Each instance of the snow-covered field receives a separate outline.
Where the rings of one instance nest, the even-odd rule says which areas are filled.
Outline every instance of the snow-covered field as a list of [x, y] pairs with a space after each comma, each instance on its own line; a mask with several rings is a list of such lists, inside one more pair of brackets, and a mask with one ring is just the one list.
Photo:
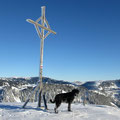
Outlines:
[[118, 108], [111, 107], [107, 106], [95, 105], [88, 105], [84, 106], [81, 104], [72, 104], [72, 112], [68, 112], [67, 109], [67, 104], [62, 104], [59, 109], [59, 113], [57, 114], [55, 114], [53, 110], [54, 106], [54, 104], [48, 104], [49, 111], [42, 110], [38, 108], [36, 108], [37, 104], [38, 103], [29, 103], [26, 108], [27, 109], [22, 109], [22, 107], [23, 103], [0, 103], [0, 120], [120, 120], [120, 109]]

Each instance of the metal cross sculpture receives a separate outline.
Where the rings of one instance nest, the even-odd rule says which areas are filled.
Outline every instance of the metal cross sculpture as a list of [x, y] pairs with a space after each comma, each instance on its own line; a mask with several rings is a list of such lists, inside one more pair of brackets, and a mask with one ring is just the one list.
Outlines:
[[[56, 32], [55, 32], [52, 30], [51, 30], [47, 20], [45, 16], [45, 6], [42, 6], [42, 8], [41, 6], [42, 14], [40, 18], [39, 18], [35, 21], [34, 21], [30, 19], [25, 20], [30, 23], [34, 24], [35, 27], [39, 37], [40, 37], [41, 41], [40, 52], [40, 63], [39, 76], [39, 80], [38, 84], [34, 89], [30, 95], [29, 95], [27, 100], [23, 106], [24, 109], [25, 107], [34, 93], [39, 89], [39, 94], [38, 103], [38, 107], [41, 107], [41, 95], [43, 88], [42, 76], [43, 66], [43, 54], [44, 40], [50, 33], [56, 34]], [[47, 109], [46, 103], [44, 100], [45, 108]], [[45, 31], [46, 29], [47, 33], [45, 34], [44, 30]], [[41, 28], [41, 33], [39, 28], [39, 27]], [[45, 99], [45, 96], [43, 96], [43, 99]], [[38, 23], [41, 21], [41, 24]]]

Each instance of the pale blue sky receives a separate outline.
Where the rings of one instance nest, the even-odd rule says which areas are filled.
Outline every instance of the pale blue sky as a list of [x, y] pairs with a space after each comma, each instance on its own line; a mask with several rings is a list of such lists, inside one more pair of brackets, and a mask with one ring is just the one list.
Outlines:
[[46, 17], [52, 29], [57, 32], [57, 35], [50, 34], [45, 40], [44, 49], [44, 53], [43, 76], [49, 77], [60, 80], [76, 81], [77, 80], [81, 81], [96, 80], [105, 80], [120, 79], [120, 1], [118, 0], [56, 0], [0, 0], [0, 77], [9, 77], [16, 76], [20, 77], [33, 76], [38, 76], [39, 70], [40, 44], [40, 40], [33, 25], [26, 22], [28, 18], [35, 20], [41, 16], [41, 6], [46, 6]]

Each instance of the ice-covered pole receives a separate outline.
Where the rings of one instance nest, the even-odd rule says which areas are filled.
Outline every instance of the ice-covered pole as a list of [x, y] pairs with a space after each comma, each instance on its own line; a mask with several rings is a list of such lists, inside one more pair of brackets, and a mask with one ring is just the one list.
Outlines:
[[[41, 28], [41, 40], [40, 53], [40, 72], [39, 70], [40, 74], [39, 72], [40, 86], [39, 92], [38, 103], [38, 107], [41, 107], [41, 95], [43, 87], [42, 77], [43, 67], [43, 55], [44, 41], [44, 30], [45, 29]], [[40, 17], [42, 17], [41, 20], [41, 25], [44, 26], [45, 22], [45, 6], [42, 6], [41, 8], [42, 12], [42, 16]]]

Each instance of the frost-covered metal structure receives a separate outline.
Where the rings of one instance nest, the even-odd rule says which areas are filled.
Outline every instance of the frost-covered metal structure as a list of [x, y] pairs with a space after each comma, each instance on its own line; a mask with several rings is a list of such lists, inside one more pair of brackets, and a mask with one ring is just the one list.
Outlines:
[[[24, 109], [25, 107], [34, 93], [37, 91], [39, 91], [38, 103], [38, 107], [41, 107], [41, 94], [43, 90], [44, 92], [42, 79], [43, 63], [43, 55], [44, 39], [51, 33], [56, 34], [56, 32], [54, 32], [54, 31], [50, 29], [50, 25], [49, 25], [47, 20], [45, 16], [45, 6], [43, 6], [41, 7], [42, 13], [40, 19], [39, 17], [36, 21], [30, 20], [32, 19], [27, 19], [26, 21], [34, 25], [38, 34], [38, 36], [39, 36], [41, 40], [40, 49], [40, 61], [39, 76], [39, 80], [38, 84], [34, 89], [30, 95], [29, 95], [27, 100], [23, 106]], [[43, 98], [45, 107], [47, 109], [46, 101], [45, 98], [45, 94], [43, 94]], [[46, 29], [47, 33], [45, 35], [45, 31]], [[38, 23], [41, 21], [41, 24]], [[41, 31], [40, 29], [41, 27]]]

